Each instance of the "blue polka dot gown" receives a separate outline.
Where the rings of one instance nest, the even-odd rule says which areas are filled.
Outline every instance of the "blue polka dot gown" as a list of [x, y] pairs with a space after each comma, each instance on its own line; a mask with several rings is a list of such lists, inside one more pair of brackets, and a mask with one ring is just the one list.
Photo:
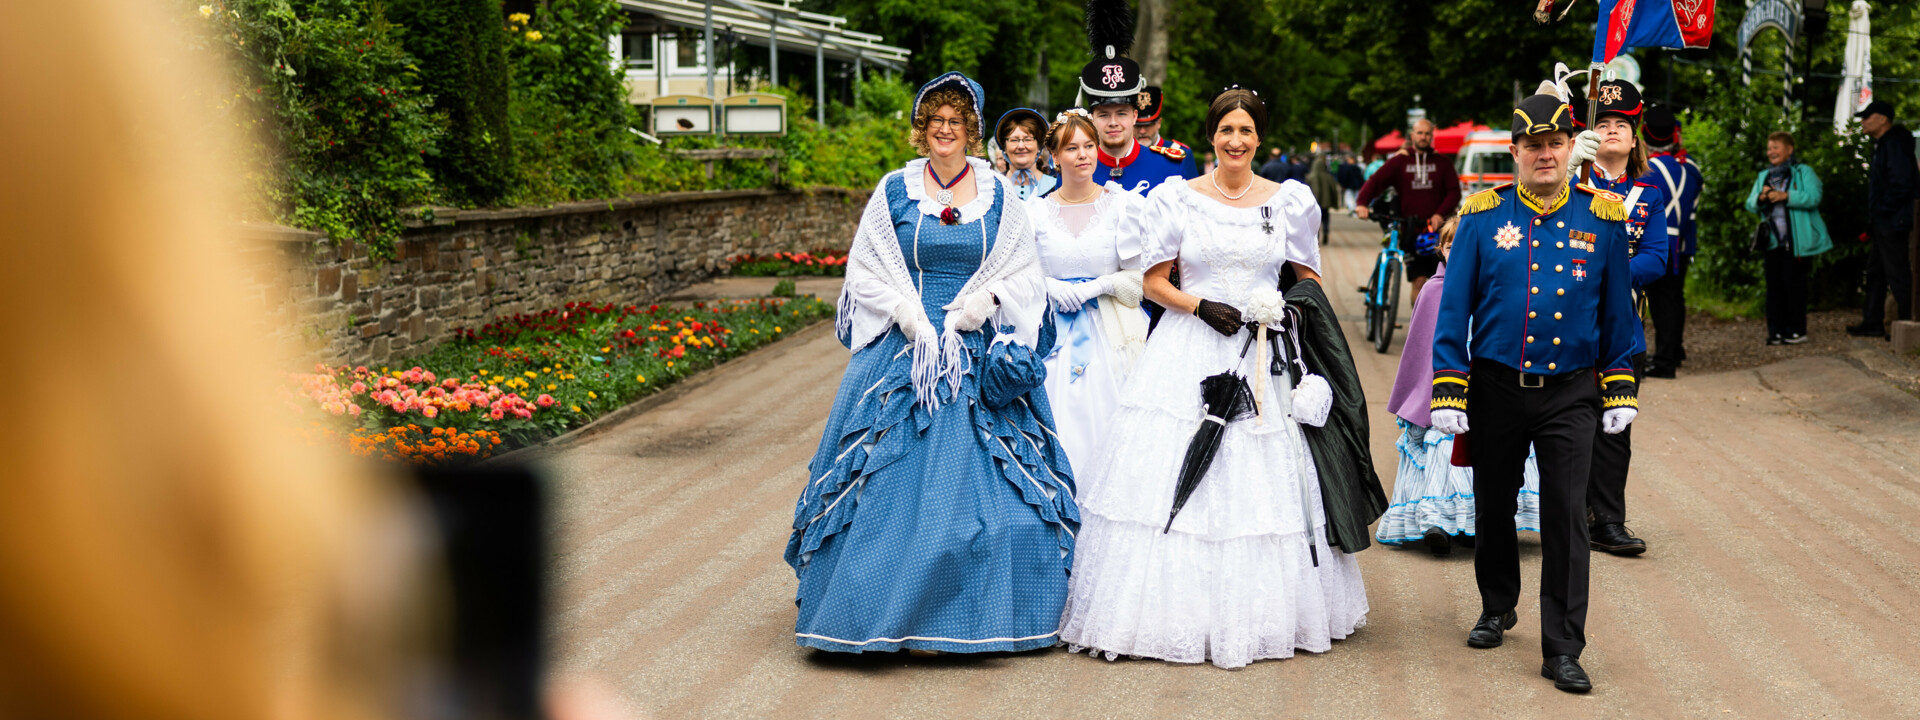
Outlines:
[[[852, 355], [799, 501], [786, 557], [798, 575], [796, 639], [803, 646], [844, 653], [917, 649], [962, 653], [1025, 650], [1055, 645], [1067, 589], [1074, 535], [1079, 525], [1068, 461], [1052, 432], [1053, 420], [1042, 388], [1035, 388], [994, 411], [981, 401], [979, 370], [992, 337], [985, 331], [964, 334], [972, 362], [956, 397], [931, 410], [915, 401], [908, 341], [897, 327]], [[948, 226], [920, 212], [897, 172], [884, 184], [897, 235], [910, 268], [915, 267], [914, 228], [919, 225], [917, 256], [925, 310], [935, 327], [942, 327], [945, 310], [981, 263], [983, 222], [990, 248], [1006, 200], [995, 182], [993, 208], [978, 221]], [[1054, 341], [1050, 323], [1044, 323], [1036, 354], [1044, 358]]]

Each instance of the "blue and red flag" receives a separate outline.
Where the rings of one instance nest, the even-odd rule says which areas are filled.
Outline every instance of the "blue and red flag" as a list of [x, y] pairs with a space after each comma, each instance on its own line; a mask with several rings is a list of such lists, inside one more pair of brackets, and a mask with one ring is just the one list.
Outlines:
[[1611, 61], [1621, 52], [1632, 48], [1655, 47], [1678, 49], [1707, 47], [1711, 38], [1715, 0], [1600, 0], [1600, 13], [1591, 62], [1604, 64]]

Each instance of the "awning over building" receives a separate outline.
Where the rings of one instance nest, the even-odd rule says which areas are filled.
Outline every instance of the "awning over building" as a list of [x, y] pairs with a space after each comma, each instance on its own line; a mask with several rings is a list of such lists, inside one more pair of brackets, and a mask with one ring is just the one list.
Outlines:
[[908, 49], [882, 44], [882, 36], [848, 30], [846, 18], [803, 11], [793, 7], [790, 2], [763, 2], [756, 0], [620, 0], [620, 5], [626, 10], [655, 17], [665, 25], [694, 29], [707, 28], [709, 4], [712, 27], [729, 27], [744, 43], [765, 47], [776, 44], [788, 52], [814, 50], [824, 58], [847, 63], [866, 63], [893, 70], [904, 70], [910, 53]]

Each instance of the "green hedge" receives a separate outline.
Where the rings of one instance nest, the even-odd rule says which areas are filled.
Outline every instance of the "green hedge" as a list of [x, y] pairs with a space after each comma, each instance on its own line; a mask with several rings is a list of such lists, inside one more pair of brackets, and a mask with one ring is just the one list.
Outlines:
[[387, 13], [394, 22], [407, 28], [403, 41], [420, 66], [422, 90], [432, 97], [433, 110], [444, 117], [448, 131], [437, 152], [428, 152], [428, 166], [443, 194], [460, 202], [484, 205], [503, 203], [514, 189], [514, 151], [508, 124], [508, 75], [506, 41], [508, 36], [502, 29], [500, 0], [392, 0]]

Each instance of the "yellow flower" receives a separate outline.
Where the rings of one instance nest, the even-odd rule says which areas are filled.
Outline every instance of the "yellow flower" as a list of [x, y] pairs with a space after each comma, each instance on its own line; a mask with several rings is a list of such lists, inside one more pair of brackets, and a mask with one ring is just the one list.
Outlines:
[[757, 329], [753, 329], [750, 331], [754, 334], [759, 334], [759, 330]]
[[537, 30], [530, 30], [526, 32], [525, 37], [530, 41], [534, 41], [536, 42], [542, 39], [543, 35]]
[[199, 12], [204, 19], [210, 19], [215, 13], [215, 9], [210, 5], [201, 5], [199, 8]]
[[667, 362], [667, 366], [670, 368], [674, 366], [675, 362], [671, 360]]
[[509, 15], [507, 19], [511, 22], [520, 24], [524, 24], [530, 21], [530, 15], [526, 13], [514, 13]]
[[537, 374], [531, 371], [527, 371], [523, 373], [525, 377], [532, 378], [537, 378]]
[[782, 332], [782, 328], [779, 326], [775, 326], [774, 331], [775, 332], [777, 333]]
[[596, 393], [592, 391], [588, 393], [590, 399], [599, 399]]
[[644, 375], [636, 375], [636, 381], [640, 383], [645, 383], [646, 381]]
[[581, 413], [581, 408], [577, 405], [573, 405], [569, 407], [573, 412], [577, 413]]
[[557, 389], [557, 384], [549, 384], [544, 388], [549, 391], [553, 391]]

